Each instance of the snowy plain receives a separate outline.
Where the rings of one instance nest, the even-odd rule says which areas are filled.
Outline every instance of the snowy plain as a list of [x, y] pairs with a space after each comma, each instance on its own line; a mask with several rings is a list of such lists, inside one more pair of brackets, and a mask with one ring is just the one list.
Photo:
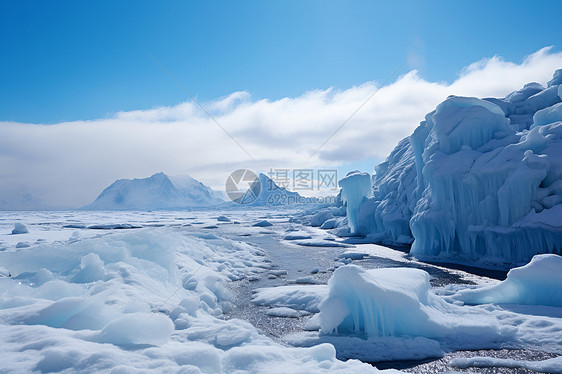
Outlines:
[[[210, 211], [98, 212], [85, 211], [45, 212], [2, 212], [0, 222], [0, 372], [108, 372], [255, 373], [376, 372], [377, 361], [437, 359], [458, 350], [491, 349], [513, 349], [539, 351], [547, 361], [472, 359], [453, 358], [448, 370], [485, 365], [560, 370], [560, 359], [554, 358], [562, 352], [562, 306], [532, 305], [522, 302], [479, 304], [466, 296], [503, 286], [499, 280], [440, 265], [423, 263], [401, 251], [373, 244], [359, 244], [333, 235], [333, 231], [309, 226], [310, 219], [295, 210], [256, 208], [252, 210]], [[25, 224], [28, 233], [12, 234], [16, 223]], [[372, 316], [378, 316], [378, 324], [369, 325]], [[265, 220], [272, 225], [254, 225]]]

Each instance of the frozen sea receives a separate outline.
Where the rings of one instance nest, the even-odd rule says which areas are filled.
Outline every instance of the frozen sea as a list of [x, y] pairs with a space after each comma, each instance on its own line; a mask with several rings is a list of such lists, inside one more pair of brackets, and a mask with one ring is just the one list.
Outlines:
[[[505, 278], [505, 272], [425, 263], [410, 257], [404, 249], [365, 244], [333, 235], [330, 231], [308, 226], [306, 217], [299, 210], [254, 208], [250, 210], [140, 211], [79, 211], [1, 212], [0, 217], [0, 275], [0, 356], [0, 372], [129, 372], [150, 371], [197, 373], [304, 372], [374, 372], [378, 369], [397, 369], [409, 372], [558, 372], [562, 344], [562, 307], [503, 304], [464, 306], [455, 298], [459, 291], [495, 285]], [[440, 338], [421, 332], [415, 336], [386, 337], [346, 334], [318, 334], [320, 303], [330, 293], [327, 283], [337, 269], [355, 264], [364, 269], [406, 268], [428, 272], [432, 295], [454, 308], [458, 318], [447, 322], [449, 330], [471, 328], [463, 323], [465, 307], [471, 319], [489, 319], [495, 333], [481, 328], [482, 341], [469, 334], [447, 334]], [[12, 234], [16, 222], [27, 226], [28, 233]], [[470, 357], [486, 357], [484, 361], [470, 361]]]

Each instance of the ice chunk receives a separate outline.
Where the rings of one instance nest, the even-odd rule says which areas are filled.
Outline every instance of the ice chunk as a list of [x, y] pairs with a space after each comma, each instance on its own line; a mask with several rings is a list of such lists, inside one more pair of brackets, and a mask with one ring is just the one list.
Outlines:
[[505, 281], [493, 286], [474, 290], [464, 290], [459, 292], [456, 296], [457, 299], [469, 304], [501, 303], [518, 304], [544, 305], [562, 307], [562, 257], [557, 255], [549, 254], [535, 255], [527, 265], [510, 270]]
[[307, 277], [302, 277], [295, 279], [295, 283], [300, 284], [315, 284], [319, 283], [314, 277], [310, 276], [305, 276]]
[[466, 145], [475, 150], [493, 139], [496, 132], [514, 133], [509, 124], [509, 120], [505, 118], [504, 112], [496, 105], [490, 102], [475, 98], [451, 96], [437, 107], [436, 111], [426, 119], [431, 129], [430, 133], [431, 139], [428, 145], [435, 144], [443, 153], [450, 154], [460, 151], [463, 145]]
[[291, 235], [287, 235], [282, 239], [289, 241], [295, 240], [299, 240], [312, 239], [312, 237], [311, 235], [303, 234], [304, 235], [296, 234], [289, 234]]
[[520, 361], [512, 359], [503, 359], [491, 357], [456, 358], [451, 360], [450, 365], [459, 368], [468, 368], [473, 367], [484, 368], [488, 367], [499, 368], [509, 368], [516, 369], [520, 368], [543, 373], [562, 373], [562, 356], [554, 358], [536, 361]]
[[530, 97], [544, 90], [544, 87], [538, 83], [535, 82], [531, 83], [525, 84], [523, 88], [514, 92], [513, 92], [506, 97], [506, 100], [512, 103], [516, 103], [525, 101]]
[[104, 263], [98, 255], [94, 253], [91, 253], [81, 258], [80, 271], [71, 279], [76, 283], [86, 283], [93, 282], [97, 280], [103, 279], [105, 275]]
[[348, 252], [341, 254], [337, 257], [341, 258], [353, 260], [360, 260], [366, 258], [364, 257], [368, 257], [368, 255], [367, 253], [357, 252]]
[[320, 228], [323, 229], [332, 229], [336, 227], [337, 227], [337, 220], [336, 218], [332, 218], [327, 220], [322, 224]]
[[29, 232], [28, 229], [25, 224], [21, 223], [15, 223], [14, 228], [12, 231], [12, 234], [25, 234]]
[[267, 310], [266, 313], [268, 316], [279, 317], [295, 318], [308, 315], [311, 313], [305, 311], [292, 309], [293, 308], [283, 307], [278, 307], [276, 308], [272, 308]]
[[221, 215], [222, 216], [217, 217], [217, 221], [222, 222], [231, 222], [230, 218], [229, 218], [225, 216]]
[[562, 69], [559, 69], [554, 72], [553, 79], [548, 82], [548, 87], [550, 87], [556, 85], [562, 85]]
[[371, 194], [371, 176], [367, 173], [363, 173], [358, 171], [354, 171], [347, 174], [344, 178], [339, 181], [339, 185], [342, 189], [341, 197], [346, 206], [347, 215], [352, 234], [356, 234], [360, 233], [359, 224], [357, 217], [358, 217], [359, 210], [362, 204]]
[[562, 102], [538, 111], [534, 114], [533, 119], [533, 125], [530, 127], [532, 128], [559, 121], [562, 121]]
[[252, 226], [257, 227], [268, 227], [273, 226], [271, 225], [273, 224], [266, 220], [262, 220], [252, 225]]
[[[420, 336], [430, 338], [445, 338], [459, 341], [464, 340], [479, 344], [483, 341], [495, 340], [501, 335], [497, 322], [483, 316], [477, 319], [470, 315], [470, 311], [463, 311], [458, 307], [448, 304], [438, 297], [430, 293], [429, 276], [425, 271], [411, 268], [397, 268], [364, 270], [356, 265], [348, 265], [336, 269], [328, 283], [329, 295], [321, 302], [319, 318], [322, 334], [351, 335], [359, 335], [371, 337], [398, 336]], [[479, 342], [475, 341], [478, 336]]]
[[333, 213], [329, 210], [322, 210], [314, 214], [311, 218], [311, 226], [318, 227], [322, 225], [328, 220], [333, 218], [334, 217]]
[[6, 269], [4, 267], [0, 266], [0, 278], [7, 277], [11, 277], [11, 273]]

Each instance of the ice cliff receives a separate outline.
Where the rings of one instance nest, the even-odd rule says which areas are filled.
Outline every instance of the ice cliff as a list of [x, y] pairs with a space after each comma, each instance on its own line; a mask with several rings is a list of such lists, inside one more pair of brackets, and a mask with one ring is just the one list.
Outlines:
[[507, 265], [525, 263], [536, 253], [561, 253], [562, 243], [562, 70], [557, 70], [546, 88], [537, 83], [531, 83], [501, 99], [450, 96], [425, 118], [411, 136], [402, 140], [386, 160], [375, 168], [371, 198], [359, 185], [342, 183], [343, 195], [354, 195], [352, 201], [363, 201], [359, 206], [348, 206], [348, 218], [352, 232], [367, 236], [373, 241], [397, 244], [412, 244], [411, 253], [416, 256], [455, 262], [485, 263]]

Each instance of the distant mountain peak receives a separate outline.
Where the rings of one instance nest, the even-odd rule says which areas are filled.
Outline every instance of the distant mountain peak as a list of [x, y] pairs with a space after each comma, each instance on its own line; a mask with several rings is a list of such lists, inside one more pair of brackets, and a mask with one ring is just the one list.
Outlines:
[[139, 210], [168, 209], [211, 206], [224, 202], [219, 198], [217, 198], [214, 191], [200, 182], [188, 176], [181, 177], [190, 183], [175, 185], [165, 173], [159, 172], [147, 178], [119, 179], [103, 190], [94, 202], [83, 209], [100, 210]]

